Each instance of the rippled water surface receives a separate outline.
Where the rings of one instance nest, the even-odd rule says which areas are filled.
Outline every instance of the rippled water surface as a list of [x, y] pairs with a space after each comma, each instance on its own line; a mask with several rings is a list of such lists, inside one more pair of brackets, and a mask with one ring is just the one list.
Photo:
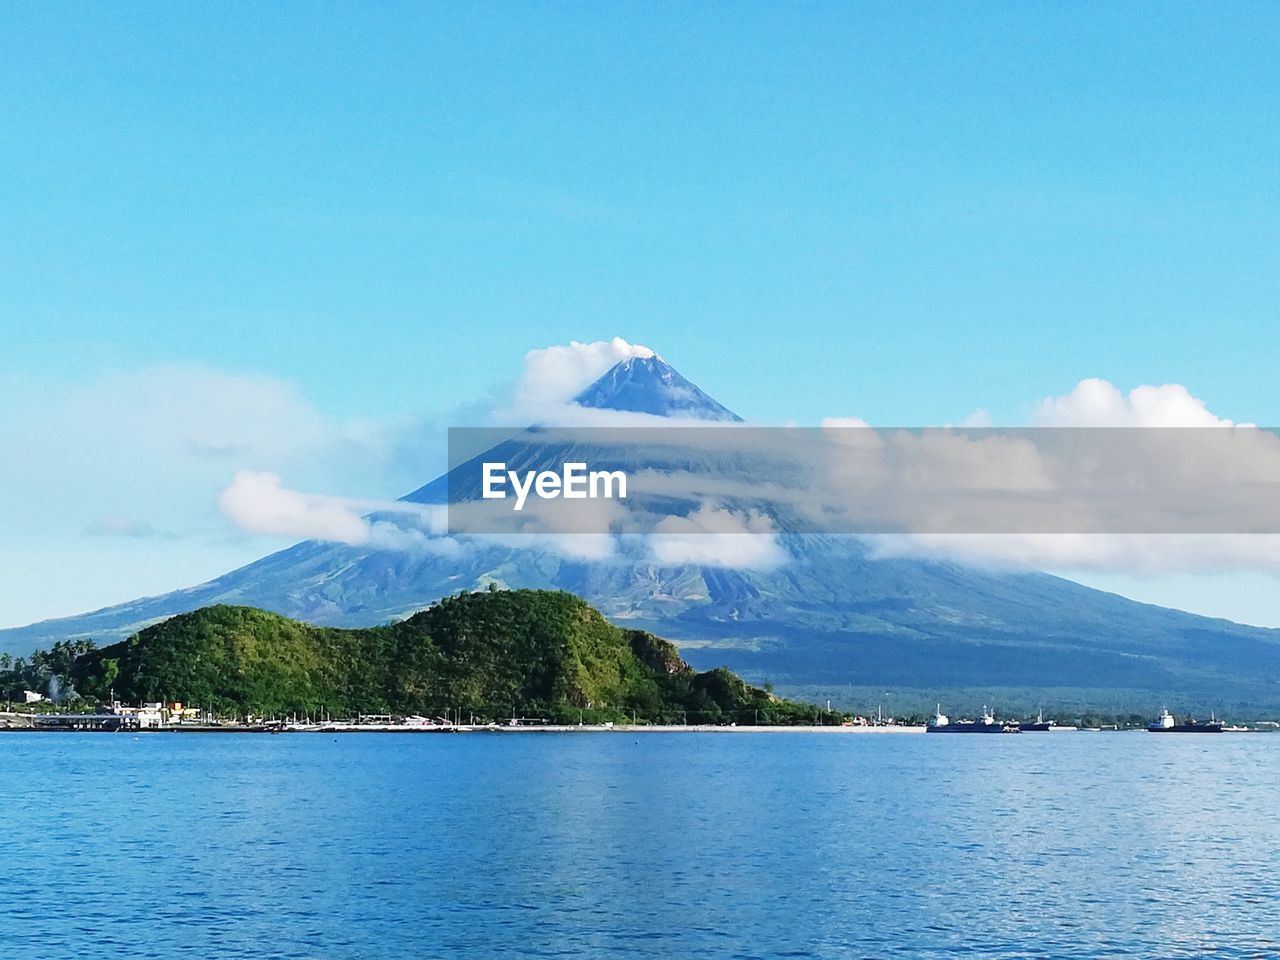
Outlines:
[[1165, 736], [1084, 733], [993, 737], [772, 734], [242, 735], [0, 734], [5, 826], [0, 837], [0, 955], [7, 957], [241, 958], [582, 957], [1277, 957], [1280, 937], [1280, 735]]

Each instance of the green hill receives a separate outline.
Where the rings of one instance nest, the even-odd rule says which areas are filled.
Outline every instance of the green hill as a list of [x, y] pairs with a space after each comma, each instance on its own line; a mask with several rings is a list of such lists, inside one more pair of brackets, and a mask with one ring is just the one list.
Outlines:
[[767, 724], [814, 722], [814, 707], [783, 700], [748, 685], [726, 669], [696, 672], [682, 659], [674, 645], [645, 631], [619, 629], [583, 600], [562, 591], [490, 591], [452, 596], [399, 623], [366, 629], [316, 627], [255, 608], [223, 605], [208, 607], [150, 626], [124, 641], [79, 656], [71, 675], [78, 692], [103, 698], [110, 692], [127, 701], [177, 700], [227, 713], [337, 715], [376, 713], [438, 715], [453, 710], [489, 720], [516, 715], [592, 721], [635, 717], [652, 722], [757, 722]]

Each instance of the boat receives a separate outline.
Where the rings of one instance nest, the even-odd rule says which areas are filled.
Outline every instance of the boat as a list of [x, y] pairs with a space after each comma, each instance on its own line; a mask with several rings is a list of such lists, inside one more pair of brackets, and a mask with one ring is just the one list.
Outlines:
[[1020, 729], [1018, 725], [996, 720], [984, 705], [981, 717], [977, 720], [951, 722], [948, 716], [942, 714], [938, 704], [934, 716], [927, 725], [927, 732], [952, 733], [1019, 733]]
[[1146, 727], [1149, 732], [1188, 733], [1219, 733], [1223, 731], [1224, 726], [1223, 722], [1212, 718], [1208, 721], [1201, 721], [1189, 720], [1184, 723], [1178, 723], [1173, 715], [1168, 712], [1167, 708], [1163, 708], [1160, 716]]
[[1049, 732], [1055, 729], [1057, 725], [1055, 720], [1044, 720], [1042, 709], [1038, 714], [1036, 721], [1023, 722], [1019, 724], [1019, 729], [1024, 732]]

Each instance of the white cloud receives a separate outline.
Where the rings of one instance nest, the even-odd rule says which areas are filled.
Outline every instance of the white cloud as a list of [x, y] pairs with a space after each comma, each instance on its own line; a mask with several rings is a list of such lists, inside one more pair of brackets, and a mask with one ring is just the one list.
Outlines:
[[349, 507], [348, 503], [338, 498], [302, 493], [282, 488], [280, 477], [273, 473], [242, 470], [237, 473], [232, 483], [218, 495], [218, 506], [226, 517], [246, 531], [263, 535], [299, 538], [314, 538], [354, 545], [365, 543], [369, 537], [369, 524]]
[[705, 503], [687, 517], [666, 517], [655, 525], [655, 533], [648, 538], [649, 550], [654, 560], [664, 566], [697, 565], [744, 569], [766, 569], [775, 567], [786, 561], [787, 553], [780, 545], [768, 518], [757, 513], [740, 514]]
[[[257, 558], [278, 545], [272, 540], [229, 532], [215, 505], [216, 496], [236, 469], [271, 471], [312, 489], [356, 490], [387, 499], [403, 494], [444, 465], [445, 453], [440, 433], [428, 422], [408, 416], [379, 419], [333, 416], [320, 409], [290, 382], [259, 374], [225, 371], [199, 364], [164, 364], [105, 370], [70, 381], [44, 375], [0, 373], [0, 445], [5, 462], [0, 474], [0, 528], [13, 555], [66, 556], [67, 577], [50, 578], [47, 566], [17, 564], [0, 581], [0, 621], [18, 623], [100, 607], [109, 602], [190, 586]], [[84, 574], [96, 565], [113, 567], [110, 576]]]
[[912, 556], [946, 560], [994, 569], [1027, 571], [1052, 570], [1066, 574], [1119, 572], [1141, 576], [1155, 576], [1172, 573], [1218, 573], [1251, 571], [1280, 572], [1280, 534], [1007, 534], [993, 535], [961, 534], [933, 534], [929, 535], [893, 535], [870, 538], [876, 557]]
[[[457, 543], [440, 537], [430, 518], [401, 512], [385, 519], [379, 511], [402, 508], [389, 500], [436, 474], [445, 461], [441, 431], [421, 419], [337, 417], [324, 412], [286, 380], [192, 364], [171, 364], [108, 372], [72, 383], [27, 376], [0, 376], [0, 445], [7, 457], [0, 483], [0, 521], [11, 544], [28, 543], [55, 553], [129, 551], [138, 576], [119, 588], [121, 598], [188, 585], [219, 571], [210, 567], [246, 562], [276, 545], [266, 539], [229, 541], [214, 502], [243, 530], [259, 537], [315, 537], [387, 549], [458, 549]], [[1022, 568], [1146, 571], [1279, 569], [1277, 537], [1128, 537], [1081, 535], [878, 540], [878, 550]], [[617, 339], [533, 349], [492, 421], [513, 426], [558, 416], [576, 424], [671, 424], [657, 418], [577, 409], [570, 400], [619, 360], [653, 355], [650, 348]], [[1062, 396], [1041, 400], [1029, 420], [1033, 426], [1233, 426], [1182, 385], [1140, 386], [1126, 392], [1103, 380], [1089, 378]], [[764, 568], [784, 561], [785, 553], [771, 530], [752, 526], [760, 522], [706, 506], [683, 529], [667, 528], [649, 544], [656, 561]], [[0, 602], [11, 622], [82, 609], [108, 598], [81, 599], [66, 586], [51, 587], [37, 570], [26, 580], [12, 577]], [[603, 533], [510, 537], [511, 541], [581, 559], [603, 561], [616, 557], [615, 539]], [[284, 487], [280, 475], [305, 489], [365, 490], [375, 499], [355, 500], [298, 493]], [[866, 426], [847, 417], [824, 426]], [[178, 535], [199, 545], [193, 550], [170, 540]], [[964, 424], [985, 425], [978, 410]]]
[[1233, 422], [1210, 413], [1203, 401], [1193, 396], [1184, 385], [1174, 384], [1137, 386], [1126, 394], [1104, 379], [1092, 378], [1082, 380], [1066, 395], [1041, 400], [1032, 417], [1032, 425], [1048, 427], [1231, 427]]
[[[37, 501], [45, 488], [76, 495], [64, 499], [84, 504], [93, 512], [80, 526], [100, 516], [142, 516], [139, 505], [164, 512], [181, 500], [187, 507], [207, 508], [211, 498], [204, 492], [224, 482], [229, 469], [256, 469], [305, 475], [309, 484], [369, 488], [379, 495], [396, 477], [386, 478], [390, 465], [401, 455], [405, 437], [420, 425], [410, 417], [387, 420], [328, 416], [307, 400], [293, 384], [269, 376], [222, 371], [200, 365], [165, 364], [130, 370], [114, 370], [74, 383], [28, 378], [17, 384], [4, 383], [4, 416], [0, 418], [0, 440], [11, 454], [9, 463], [23, 472], [5, 478], [10, 482], [28, 478], [28, 488]], [[145, 515], [154, 524], [165, 518]]]
[[226, 517], [243, 530], [260, 535], [322, 540], [379, 549], [414, 550], [448, 553], [456, 551], [457, 542], [443, 536], [445, 524], [443, 508], [398, 502], [366, 501], [300, 492], [283, 487], [280, 476], [269, 472], [241, 470], [217, 497], [218, 507]]
[[64, 400], [68, 420], [93, 431], [109, 442], [127, 444], [139, 452], [152, 451], [185, 459], [230, 462], [240, 465], [260, 461], [304, 460], [325, 451], [345, 448], [370, 453], [385, 449], [391, 441], [388, 426], [368, 419], [330, 417], [319, 412], [291, 383], [262, 375], [231, 373], [196, 365], [162, 365], [139, 370], [110, 373], [70, 390]]
[[[301, 492], [284, 487], [280, 476], [269, 472], [241, 471], [217, 497], [218, 506], [225, 517], [243, 531], [264, 536], [319, 540], [374, 549], [455, 555], [467, 545], [541, 551], [580, 561], [607, 561], [616, 555], [616, 538], [606, 532], [483, 534], [464, 537], [448, 537], [446, 507], [395, 501], [375, 501]], [[586, 519], [581, 525], [587, 531], [594, 524]]]
[[577, 341], [528, 351], [524, 359], [523, 370], [511, 389], [509, 401], [498, 405], [493, 414], [493, 422], [506, 426], [521, 426], [550, 419], [559, 420], [573, 398], [620, 361], [634, 357], [645, 358], [655, 356], [654, 351], [647, 347], [615, 337], [610, 340], [581, 343]]
[[[825, 430], [839, 431], [844, 430], [870, 429], [870, 425], [867, 421], [854, 417], [826, 417], [821, 422], [821, 427]], [[852, 433], [848, 436], [858, 436]]]
[[[1062, 533], [983, 535], [965, 534], [901, 535], [872, 538], [878, 556], [912, 556], [931, 557], [1003, 569], [1034, 570], [1050, 569], [1068, 574], [1090, 572], [1122, 572], [1145, 577], [1174, 573], [1212, 573], [1250, 571], [1280, 571], [1280, 536], [1268, 534], [1157, 534]], [[1189, 493], [1184, 502], [1188, 511], [1201, 508], [1192, 494], [1198, 484], [1208, 485], [1236, 467], [1256, 476], [1269, 470], [1280, 476], [1280, 455], [1274, 435], [1214, 414], [1182, 384], [1142, 385], [1125, 392], [1103, 379], [1082, 379], [1068, 394], [1041, 400], [1030, 419], [1035, 427], [1235, 428], [1238, 442], [1231, 446], [1230, 457], [1206, 463], [1191, 455], [1166, 465], [1166, 473], [1182, 478]]]
[[85, 526], [85, 533], [91, 536], [123, 537], [144, 539], [153, 538], [173, 538], [174, 534], [158, 530], [148, 520], [118, 515], [98, 517]]
[[[1268, 568], [1274, 565], [1274, 544], [1253, 536], [1205, 536], [1204, 531], [1247, 529], [1263, 515], [1248, 483], [1260, 476], [1280, 475], [1280, 443], [1272, 434], [1217, 417], [1182, 386], [1139, 387], [1125, 394], [1106, 382], [1088, 379], [1064, 396], [1043, 401], [1033, 420], [1039, 424], [1153, 428], [1118, 432], [1044, 430], [976, 435], [948, 429], [878, 432], [857, 418], [828, 418], [819, 432], [794, 431], [791, 447], [777, 431], [737, 427], [691, 437], [699, 455], [762, 453], [748, 476], [738, 455], [731, 470], [639, 470], [631, 474], [632, 494], [700, 499], [716, 503], [691, 517], [660, 520], [650, 554], [661, 562], [767, 566], [784, 560], [772, 536], [751, 543], [739, 529], [714, 526], [741, 519], [723, 508], [769, 502], [787, 522], [818, 523], [823, 530], [900, 529], [977, 531], [997, 529], [1203, 531], [1177, 545], [1170, 535], [1059, 534], [901, 536], [876, 540], [881, 554], [911, 554], [1017, 568], [1159, 569]], [[822, 456], [822, 476], [768, 469], [771, 458]], [[654, 530], [646, 502], [637, 501], [637, 514], [612, 527]], [[567, 528], [562, 517], [550, 517], [541, 532], [588, 532], [584, 527]], [[1174, 425], [1231, 429], [1168, 431]], [[592, 520], [587, 527], [608, 530], [611, 525]]]
[[481, 534], [456, 538], [465, 545], [486, 546], [500, 546], [510, 550], [533, 551], [551, 554], [571, 560], [586, 562], [612, 562], [618, 559], [618, 537], [609, 533], [561, 533]]

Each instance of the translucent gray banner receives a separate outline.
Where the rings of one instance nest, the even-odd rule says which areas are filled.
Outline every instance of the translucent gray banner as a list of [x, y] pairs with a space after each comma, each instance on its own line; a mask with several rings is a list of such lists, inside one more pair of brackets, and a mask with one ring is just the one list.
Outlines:
[[428, 492], [427, 501], [447, 504], [447, 528], [452, 534], [709, 533], [795, 533], [820, 534], [952, 533], [975, 534], [1047, 533], [1208, 534], [1280, 533], [1280, 434], [1254, 427], [1166, 429], [1044, 428], [1004, 429], [824, 427], [784, 428], [691, 425], [656, 428], [456, 428], [449, 431], [450, 470], [443, 488]]

